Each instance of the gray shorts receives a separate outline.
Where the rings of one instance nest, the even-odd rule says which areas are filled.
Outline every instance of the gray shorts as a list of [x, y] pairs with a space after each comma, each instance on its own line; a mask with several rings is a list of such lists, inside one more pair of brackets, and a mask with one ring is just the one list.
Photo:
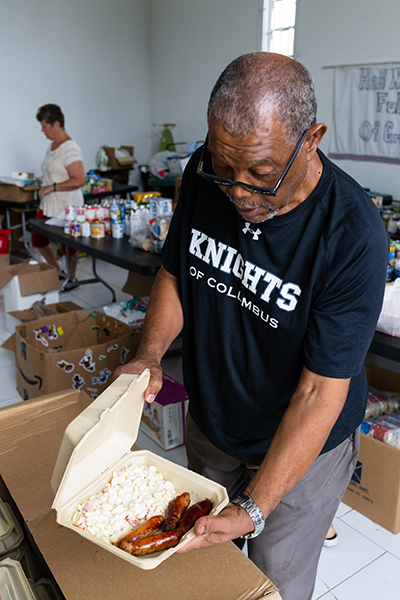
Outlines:
[[[311, 600], [315, 583], [318, 562], [326, 534], [333, 519], [354, 470], [359, 450], [359, 429], [355, 433], [334, 449], [318, 457], [305, 475], [283, 498], [280, 503], [268, 517], [263, 532], [258, 537], [248, 541], [248, 556], [278, 588], [283, 600]], [[231, 499], [242, 493], [255, 473], [256, 468], [226, 454], [215, 447], [200, 431], [189, 414], [188, 416], [186, 443], [189, 468], [225, 486]]]

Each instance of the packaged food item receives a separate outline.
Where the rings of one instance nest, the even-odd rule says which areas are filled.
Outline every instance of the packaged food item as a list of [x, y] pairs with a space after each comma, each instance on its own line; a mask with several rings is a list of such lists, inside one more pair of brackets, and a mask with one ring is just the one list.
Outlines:
[[122, 239], [124, 235], [125, 229], [124, 225], [122, 221], [114, 221], [111, 223], [112, 231], [112, 237], [116, 239]]
[[71, 235], [71, 221], [66, 220], [65, 222], [64, 229], [64, 233], [68, 235]]
[[84, 221], [81, 225], [81, 233], [82, 237], [87, 238], [91, 236], [91, 225], [88, 221]]
[[365, 434], [394, 447], [400, 450], [400, 414], [395, 415], [391, 415], [379, 417], [377, 419], [364, 421], [361, 425], [361, 431]]
[[96, 239], [100, 239], [105, 237], [105, 226], [103, 222], [96, 221], [90, 223], [91, 231], [91, 237]]
[[72, 221], [76, 220], [76, 207], [71, 205], [68, 205], [65, 209], [65, 219], [68, 221]]
[[86, 220], [90, 222], [93, 222], [97, 220], [97, 206], [95, 205], [90, 205], [92, 206], [87, 206], [86, 211]]
[[78, 221], [73, 221], [71, 224], [71, 235], [76, 238], [81, 237], [82, 231], [82, 223], [81, 223]]
[[85, 206], [81, 206], [76, 208], [76, 219], [77, 221], [82, 223], [82, 222], [86, 221], [86, 208]]

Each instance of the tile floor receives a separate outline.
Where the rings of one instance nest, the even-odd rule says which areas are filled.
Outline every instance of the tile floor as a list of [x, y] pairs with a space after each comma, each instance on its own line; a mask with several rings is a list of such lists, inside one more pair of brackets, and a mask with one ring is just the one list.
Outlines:
[[[336, 600], [400, 600], [399, 576], [400, 572], [400, 533], [395, 536], [342, 503], [337, 511], [334, 524], [340, 538], [340, 544], [333, 548], [324, 548], [321, 556], [313, 599]], [[16, 373], [13, 353], [0, 348], [0, 376], [1, 386], [0, 407], [20, 402], [21, 399], [16, 390]], [[104, 304], [111, 302], [111, 294], [105, 287], [98, 283], [83, 286], [73, 291], [59, 295], [61, 300], [73, 300], [84, 308], [94, 308], [101, 309]], [[128, 272], [109, 264], [98, 261], [98, 273], [114, 287], [119, 302], [130, 297], [122, 291]], [[179, 448], [165, 453], [143, 433], [139, 433], [138, 442], [141, 447], [149, 449], [185, 466], [186, 458], [184, 448]], [[181, 361], [180, 357], [171, 357], [163, 361], [164, 370], [177, 379], [182, 380]], [[79, 260], [78, 278], [91, 277], [91, 261], [85, 258]], [[10, 335], [5, 328], [3, 299], [0, 295], [0, 341], [5, 341]]]

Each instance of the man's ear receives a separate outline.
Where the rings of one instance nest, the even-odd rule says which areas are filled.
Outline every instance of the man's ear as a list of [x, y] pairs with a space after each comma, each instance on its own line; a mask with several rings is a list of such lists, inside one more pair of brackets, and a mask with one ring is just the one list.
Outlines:
[[308, 155], [308, 161], [314, 156], [321, 141], [327, 130], [327, 125], [323, 123], [316, 123], [310, 127], [308, 132], [304, 143], [306, 151]]

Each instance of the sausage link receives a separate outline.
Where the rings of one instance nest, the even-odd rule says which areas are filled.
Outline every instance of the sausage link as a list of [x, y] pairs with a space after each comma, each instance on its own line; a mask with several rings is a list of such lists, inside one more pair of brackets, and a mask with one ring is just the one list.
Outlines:
[[188, 508], [184, 514], [179, 524], [178, 529], [184, 534], [192, 528], [197, 520], [201, 517], [209, 514], [212, 508], [212, 504], [210, 500], [206, 499], [195, 504]]
[[121, 543], [120, 548], [134, 556], [142, 556], [165, 550], [176, 546], [183, 534], [179, 529], [174, 529], [174, 530], [157, 534], [144, 538], [133, 541], [125, 541]]
[[164, 521], [164, 517], [159, 515], [160, 516], [154, 516], [139, 525], [133, 529], [126, 535], [116, 542], [115, 544], [118, 548], [124, 542], [129, 541], [133, 541], [138, 539], [147, 537], [153, 534], [163, 525]]
[[169, 504], [167, 508], [166, 515], [163, 527], [163, 531], [167, 532], [175, 529], [178, 525], [183, 514], [189, 505], [190, 503], [190, 495], [188, 492], [184, 492], [184, 493], [178, 496], [173, 500]]

